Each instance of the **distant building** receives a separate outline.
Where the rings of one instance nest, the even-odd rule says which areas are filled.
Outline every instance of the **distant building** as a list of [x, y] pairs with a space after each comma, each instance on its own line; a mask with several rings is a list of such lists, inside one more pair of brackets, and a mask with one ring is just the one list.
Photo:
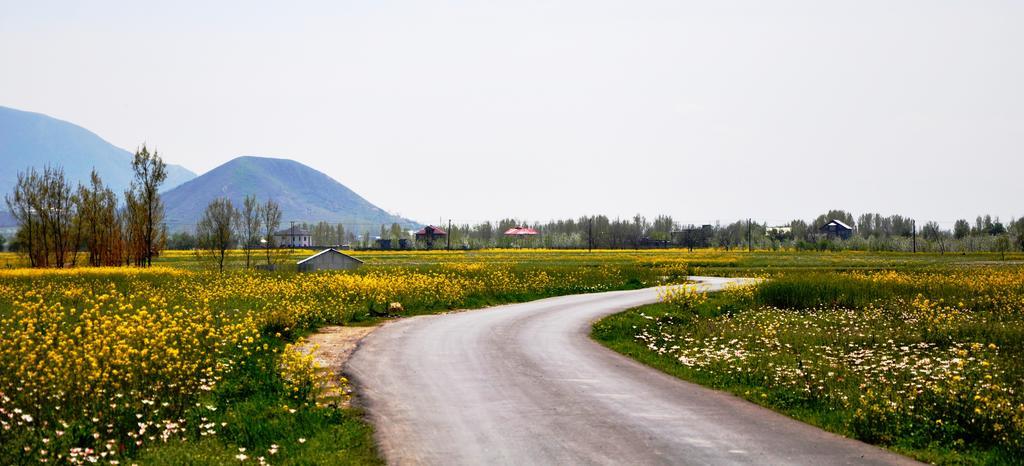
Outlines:
[[312, 246], [311, 237], [309, 231], [298, 226], [293, 225], [287, 229], [279, 231], [274, 234], [275, 242], [278, 247], [304, 248]]
[[392, 239], [378, 238], [376, 241], [378, 249], [387, 250], [392, 249]]
[[678, 231], [673, 231], [671, 235], [675, 243], [691, 250], [695, 248], [705, 248], [711, 246], [711, 242], [714, 232], [712, 225], [705, 224], [698, 228], [693, 225]]
[[666, 239], [657, 239], [645, 236], [641, 237], [638, 244], [639, 248], [668, 248], [670, 245], [670, 241]]
[[310, 272], [324, 270], [354, 270], [364, 263], [361, 260], [343, 253], [333, 248], [328, 248], [298, 262], [297, 267], [299, 272]]
[[853, 232], [853, 228], [841, 221], [836, 219], [833, 219], [820, 227], [819, 231], [825, 234], [829, 238], [834, 238], [847, 239], [851, 237]]
[[422, 242], [426, 243], [428, 249], [432, 248], [435, 240], [442, 238], [447, 237], [448, 233], [443, 229], [439, 227], [428, 225], [415, 233], [416, 242]]

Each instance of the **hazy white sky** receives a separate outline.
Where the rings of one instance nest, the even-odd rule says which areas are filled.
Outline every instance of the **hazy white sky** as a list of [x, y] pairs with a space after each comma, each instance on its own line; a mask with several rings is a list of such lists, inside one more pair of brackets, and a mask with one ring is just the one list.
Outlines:
[[594, 213], [624, 216], [668, 213], [691, 223], [751, 217], [773, 223], [814, 216], [830, 208], [900, 214], [947, 222], [986, 211], [1006, 217], [1024, 216], [1024, 2], [1016, 1], [649, 1], [493, 2], [471, 1], [175, 2], [107, 1], [70, 2], [0, 0], [0, 105], [45, 113], [86, 127], [118, 146], [131, 149], [145, 140], [171, 161], [201, 173], [241, 154], [293, 158], [329, 174], [383, 208], [427, 223], [452, 217], [457, 223], [511, 216], [542, 220]]

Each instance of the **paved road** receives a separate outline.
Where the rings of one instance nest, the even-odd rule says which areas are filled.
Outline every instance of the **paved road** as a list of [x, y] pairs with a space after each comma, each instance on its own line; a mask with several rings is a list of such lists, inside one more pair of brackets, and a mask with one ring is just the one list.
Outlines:
[[[347, 365], [367, 408], [385, 459], [391, 464], [559, 464], [911, 464], [908, 459], [859, 442], [833, 435], [731, 396], [676, 379], [606, 349], [589, 338], [591, 323], [600, 317], [657, 300], [655, 289], [559, 297], [468, 312], [404, 319], [381, 327], [363, 341]], [[712, 289], [724, 286], [728, 279], [702, 278]]]

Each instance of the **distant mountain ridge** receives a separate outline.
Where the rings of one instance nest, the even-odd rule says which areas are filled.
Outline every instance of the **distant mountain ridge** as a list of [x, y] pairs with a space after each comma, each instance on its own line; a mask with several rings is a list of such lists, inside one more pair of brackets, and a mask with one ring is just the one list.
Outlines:
[[209, 202], [219, 197], [230, 199], [234, 205], [240, 206], [247, 195], [255, 195], [261, 203], [271, 198], [280, 204], [282, 211], [282, 229], [292, 222], [305, 222], [312, 223], [323, 221], [334, 224], [341, 223], [350, 231], [358, 233], [364, 231], [377, 232], [381, 224], [390, 225], [396, 222], [407, 228], [419, 227], [419, 223], [389, 213], [366, 200], [342, 184], [323, 173], [293, 160], [251, 156], [243, 156], [232, 160], [163, 194], [168, 228], [172, 231], [192, 231]]
[[[389, 225], [396, 222], [407, 228], [419, 228], [419, 223], [386, 212], [327, 175], [295, 161], [284, 159], [246, 156], [234, 159], [200, 176], [179, 165], [167, 164], [168, 177], [163, 187], [167, 225], [173, 231], [192, 231], [209, 202], [218, 197], [226, 197], [239, 206], [246, 195], [255, 194], [262, 202], [270, 198], [281, 204], [283, 228], [293, 221], [313, 223], [323, 221], [335, 224], [340, 223], [353, 232], [376, 232], [381, 224]], [[132, 180], [131, 153], [113, 145], [83, 127], [42, 114], [0, 106], [0, 211], [0, 228], [14, 226], [14, 219], [7, 213], [3, 198], [12, 191], [19, 173], [31, 167], [41, 170], [46, 165], [63, 167], [66, 177], [72, 182], [87, 183], [94, 167], [105, 183], [121, 197]]]
[[[42, 114], [0, 106], [0, 159], [4, 168], [0, 171], [0, 199], [11, 192], [17, 180], [17, 174], [31, 167], [42, 170], [45, 165], [61, 166], [72, 185], [76, 182], [87, 183], [94, 167], [105, 183], [121, 197], [130, 184], [133, 176], [131, 166], [132, 153], [111, 144], [83, 127]], [[167, 164], [168, 177], [162, 189], [167, 190], [196, 177], [195, 173], [179, 165]], [[0, 210], [6, 210], [6, 206], [0, 200]]]

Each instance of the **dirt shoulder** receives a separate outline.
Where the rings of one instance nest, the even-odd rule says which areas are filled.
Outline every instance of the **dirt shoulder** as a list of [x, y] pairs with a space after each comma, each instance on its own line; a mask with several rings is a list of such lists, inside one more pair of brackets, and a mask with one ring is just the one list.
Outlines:
[[321, 399], [334, 402], [347, 408], [350, 404], [351, 386], [342, 373], [344, 366], [362, 339], [377, 329], [381, 325], [362, 327], [330, 326], [321, 328], [315, 333], [306, 338], [305, 350], [312, 353], [317, 364], [331, 373], [324, 393]]

